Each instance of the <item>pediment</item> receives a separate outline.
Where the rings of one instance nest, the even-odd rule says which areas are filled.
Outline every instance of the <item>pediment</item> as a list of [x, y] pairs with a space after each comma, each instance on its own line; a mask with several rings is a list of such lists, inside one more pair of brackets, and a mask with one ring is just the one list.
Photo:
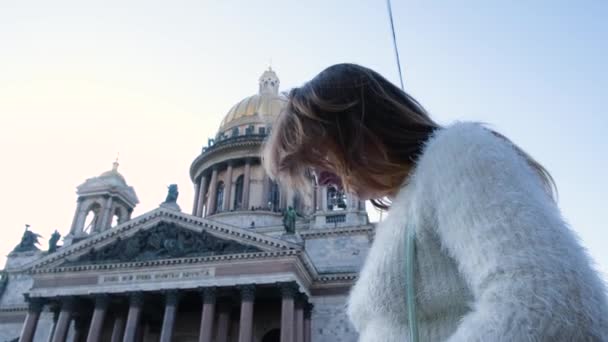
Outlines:
[[23, 266], [23, 270], [33, 271], [66, 266], [93, 265], [181, 258], [229, 255], [234, 254], [266, 252], [282, 252], [302, 249], [302, 246], [280, 239], [261, 234], [249, 229], [240, 228], [175, 211], [159, 208], [105, 231], [89, 237]]
[[205, 230], [198, 232], [185, 228], [171, 222], [162, 222], [146, 230], [141, 230], [126, 238], [117, 237], [114, 241], [99, 248], [93, 247], [83, 254], [72, 260], [67, 260], [60, 266], [69, 266], [87, 264], [117, 263], [163, 259], [221, 255], [245, 253], [263, 252], [260, 248], [228, 239], [215, 236]]

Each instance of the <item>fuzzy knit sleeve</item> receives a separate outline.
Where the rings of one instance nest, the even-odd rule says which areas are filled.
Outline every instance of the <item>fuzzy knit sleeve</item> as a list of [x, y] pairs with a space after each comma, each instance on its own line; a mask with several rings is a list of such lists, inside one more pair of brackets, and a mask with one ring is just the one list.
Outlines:
[[591, 265], [591, 261], [575, 235], [562, 218], [556, 205], [547, 194], [539, 177], [510, 143], [482, 127], [462, 124], [460, 128], [452, 129], [427, 148], [424, 158], [420, 162], [432, 173], [424, 176], [428, 181], [424, 188], [442, 247], [456, 262], [474, 297], [470, 310], [448, 342], [492, 341], [603, 341], [606, 337], [605, 324], [606, 302], [603, 284]]

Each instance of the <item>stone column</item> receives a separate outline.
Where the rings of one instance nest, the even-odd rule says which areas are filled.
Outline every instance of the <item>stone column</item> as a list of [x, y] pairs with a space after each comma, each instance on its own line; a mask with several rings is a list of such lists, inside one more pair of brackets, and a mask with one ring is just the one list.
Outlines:
[[279, 186], [279, 210], [286, 209], [287, 197], [287, 192], [288, 190], [283, 188]]
[[89, 330], [87, 338], [87, 342], [99, 342], [101, 337], [101, 332], [106, 314], [109, 302], [109, 297], [106, 295], [98, 295], [95, 299], [95, 306]]
[[[247, 158], [245, 163], [245, 167], [243, 183], [243, 196], [242, 203], [243, 209], [248, 210], [250, 210], [249, 204], [250, 188], [251, 170], [251, 166], [252, 160], [249, 158]], [[267, 204], [263, 203], [263, 206]]]
[[192, 214], [194, 216], [198, 216], [198, 209], [200, 194], [200, 180], [199, 182], [195, 182], [194, 186], [195, 192], [193, 203]]
[[211, 342], [213, 335], [213, 325], [215, 313], [216, 295], [216, 290], [213, 286], [208, 288], [203, 288], [202, 291], [203, 301], [201, 319], [200, 329], [199, 336], [199, 342]]
[[82, 207], [82, 204], [83, 200], [80, 196], [77, 200], [77, 204], [70, 232], [71, 235], [76, 235], [81, 227], [78, 226], [81, 217], [84, 210]]
[[47, 342], [52, 342], [53, 336], [56, 329], [59, 315], [60, 309], [57, 305], [52, 305], [50, 309], [51, 312], [52, 310], [53, 316], [53, 321], [51, 329], [47, 339]]
[[179, 292], [174, 290], [172, 291], [168, 291], [165, 295], [165, 308], [160, 339], [160, 342], [171, 342], [179, 303]]
[[130, 297], [128, 314], [126, 326], [124, 333], [123, 342], [134, 342], [136, 337], [137, 330], [139, 323], [144, 297], [143, 293], [134, 293], [130, 295]]
[[287, 207], [290, 207], [295, 208], [295, 192], [292, 188], [288, 188], [287, 191]]
[[232, 186], [233, 166], [233, 162], [229, 161], [228, 163], [226, 175], [224, 183], [225, 184], [224, 193], [224, 210], [228, 211], [234, 208], [231, 199]]
[[74, 342], [78, 342], [82, 341], [82, 337], [86, 334], [87, 322], [87, 318], [82, 314], [84, 313], [78, 313], [76, 316], [75, 314], [73, 319], [74, 327], [74, 333], [72, 341]]
[[228, 342], [228, 334], [230, 326], [230, 314], [231, 308], [230, 303], [224, 302], [219, 305], [218, 321], [216, 338], [215, 342]]
[[263, 188], [262, 199], [262, 206], [266, 208], [271, 200], [270, 194], [270, 190], [271, 184], [269, 176], [265, 173], [264, 174], [262, 188]]
[[292, 282], [286, 283], [280, 283], [279, 285], [281, 292], [282, 297], [281, 320], [281, 333], [280, 342], [294, 342], [294, 299], [297, 293], [298, 289], [296, 284]]
[[61, 309], [60, 312], [53, 337], [52, 342], [65, 342], [67, 335], [70, 322], [71, 322], [75, 300], [74, 298], [68, 297], [62, 301]]
[[295, 312], [295, 326], [294, 324], [295, 333], [294, 342], [304, 342], [304, 300], [300, 298], [296, 301]]
[[198, 190], [197, 207], [196, 216], [202, 217], [204, 208], [206, 192], [207, 192], [207, 176], [203, 174], [201, 177], [200, 186]]
[[214, 166], [212, 170], [211, 181], [210, 180], [208, 199], [207, 211], [207, 215], [210, 215], [215, 213], [217, 185], [218, 171], [217, 166]]
[[255, 295], [255, 285], [246, 285], [240, 287], [241, 293], [241, 310], [239, 328], [239, 337], [238, 342], [252, 342], [253, 332], [253, 315]]
[[123, 340], [123, 336], [125, 325], [125, 317], [123, 313], [121, 313], [116, 315], [113, 326], [112, 336], [111, 338], [111, 342], [120, 342]]
[[41, 298], [28, 298], [28, 312], [24, 324], [23, 324], [19, 340], [21, 342], [31, 342], [33, 341], [38, 322], [44, 303]]
[[328, 187], [324, 186], [322, 187], [321, 188], [321, 202], [320, 200], [321, 206], [321, 211], [327, 211], [328, 202], [327, 201], [327, 188]]
[[104, 207], [102, 208], [103, 212], [102, 213], [101, 220], [99, 220], [94, 228], [95, 231], [99, 232], [104, 230], [111, 226], [112, 216], [111, 210], [113, 201], [113, 197], [109, 196], [105, 203]]
[[304, 306], [304, 326], [303, 330], [304, 338], [304, 342], [311, 342], [311, 317], [313, 306], [311, 303], [306, 303]]

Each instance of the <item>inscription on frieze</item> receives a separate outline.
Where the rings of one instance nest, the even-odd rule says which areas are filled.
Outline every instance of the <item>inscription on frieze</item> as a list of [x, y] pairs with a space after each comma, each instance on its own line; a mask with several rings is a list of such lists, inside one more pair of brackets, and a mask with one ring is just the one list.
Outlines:
[[153, 272], [139, 273], [123, 274], [103, 275], [99, 276], [98, 284], [111, 284], [132, 283], [161, 282], [200, 279], [215, 277], [215, 268], [206, 268], [204, 269], [176, 271]]

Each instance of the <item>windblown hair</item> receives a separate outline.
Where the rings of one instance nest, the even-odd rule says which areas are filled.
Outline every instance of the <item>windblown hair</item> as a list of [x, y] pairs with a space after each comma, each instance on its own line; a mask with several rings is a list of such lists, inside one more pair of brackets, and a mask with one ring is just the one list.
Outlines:
[[[440, 125], [433, 121], [424, 109], [416, 100], [373, 70], [354, 64], [337, 64], [326, 69], [304, 85], [290, 91], [287, 105], [274, 122], [272, 132], [265, 144], [263, 154], [264, 167], [271, 177], [283, 185], [298, 190], [306, 199], [312, 194], [312, 183], [309, 176], [310, 168], [327, 170], [341, 177], [345, 191], [356, 193], [362, 189], [373, 189], [380, 193], [390, 193], [400, 188], [407, 178], [426, 142], [436, 129], [441, 129]], [[515, 146], [528, 162], [539, 174], [551, 195], [556, 185], [547, 170], [521, 149]], [[384, 199], [372, 199], [372, 203], [379, 209], [389, 209], [390, 203]]]

